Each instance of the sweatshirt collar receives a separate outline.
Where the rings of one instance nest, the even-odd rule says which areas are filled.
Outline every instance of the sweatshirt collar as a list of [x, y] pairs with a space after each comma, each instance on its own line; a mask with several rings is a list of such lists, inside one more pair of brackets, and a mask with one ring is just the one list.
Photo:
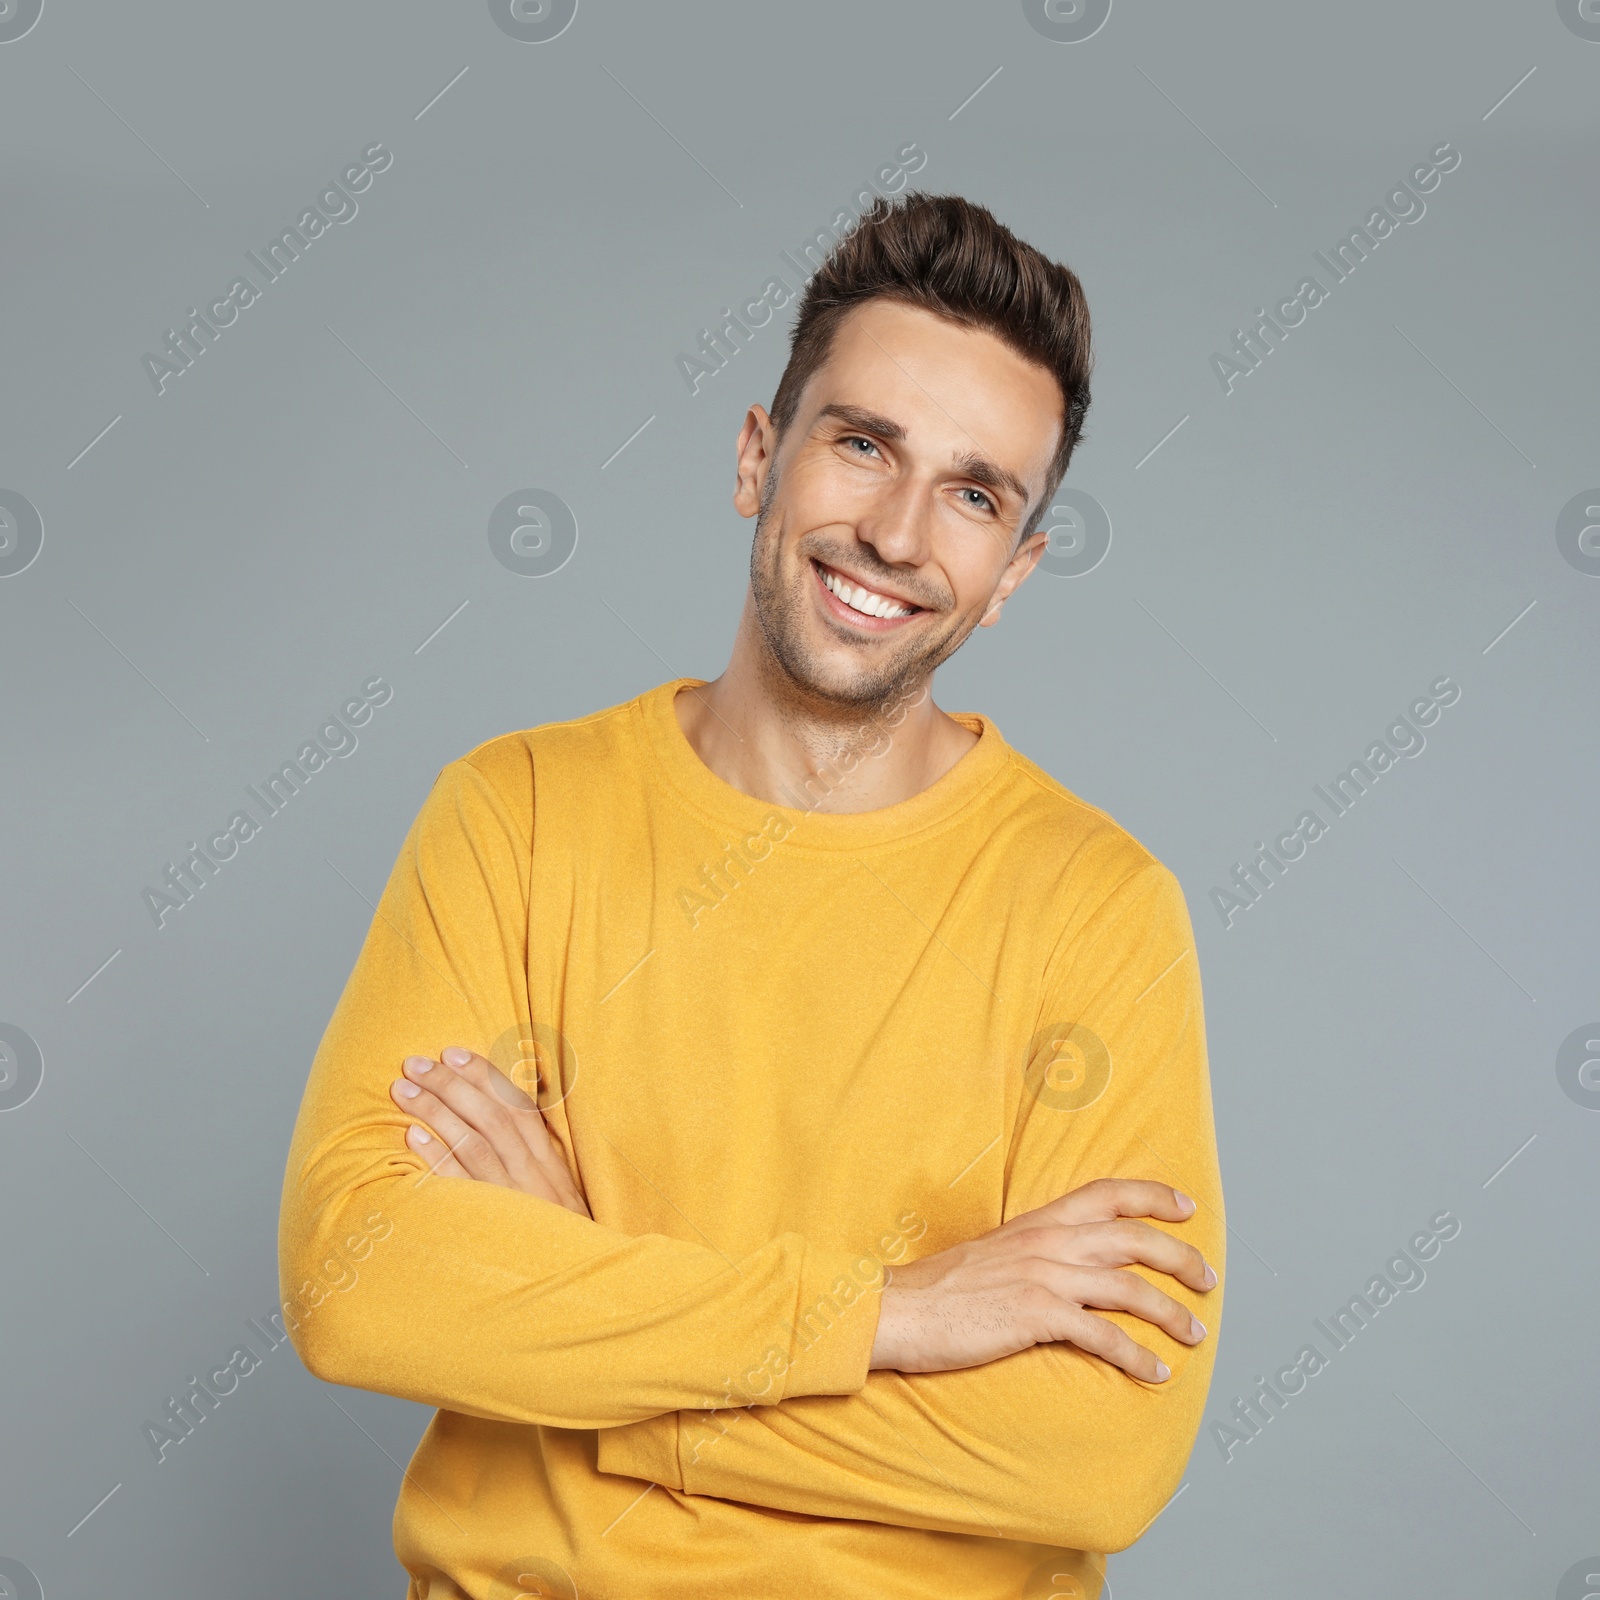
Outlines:
[[[907, 842], [943, 826], [972, 804], [1009, 765], [1011, 750], [992, 721], [980, 713], [949, 713], [979, 739], [945, 774], [921, 792], [896, 804], [863, 812], [833, 813], [819, 810], [796, 793], [793, 804], [778, 804], [741, 792], [712, 771], [693, 748], [678, 721], [674, 703], [680, 690], [703, 687], [706, 680], [679, 677], [646, 692], [636, 702], [647, 744], [663, 777], [682, 800], [720, 830], [759, 831], [775, 813], [792, 830], [785, 836], [791, 845], [825, 852], [846, 851]], [[814, 784], [811, 793], [826, 793]]]

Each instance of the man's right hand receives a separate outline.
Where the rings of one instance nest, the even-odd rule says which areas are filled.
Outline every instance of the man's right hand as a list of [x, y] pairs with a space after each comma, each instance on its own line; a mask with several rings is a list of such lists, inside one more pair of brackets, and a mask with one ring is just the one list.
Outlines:
[[1193, 1247], [1134, 1218], [1147, 1216], [1180, 1223], [1194, 1214], [1196, 1203], [1166, 1185], [1144, 1180], [1102, 1179], [1083, 1186], [976, 1239], [889, 1271], [881, 1297], [880, 1320], [870, 1366], [911, 1373], [954, 1370], [981, 1365], [1041, 1343], [1068, 1342], [1148, 1383], [1164, 1382], [1171, 1372], [1154, 1354], [1089, 1307], [1132, 1313], [1186, 1344], [1197, 1344], [1207, 1333], [1187, 1308], [1136, 1273], [1119, 1269], [1140, 1263], [1203, 1293], [1216, 1285], [1216, 1274]]

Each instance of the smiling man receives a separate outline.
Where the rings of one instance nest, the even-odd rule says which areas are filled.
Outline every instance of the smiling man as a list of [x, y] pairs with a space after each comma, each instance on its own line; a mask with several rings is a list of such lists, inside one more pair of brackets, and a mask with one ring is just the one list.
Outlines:
[[313, 1066], [287, 1170], [280, 1241], [285, 1310], [374, 1208], [393, 1223], [350, 1287], [291, 1320], [297, 1349], [318, 1376], [438, 1406], [405, 1479], [394, 1525], [413, 1600], [549, 1595], [617, 1600], [1098, 1596], [1107, 1553], [1135, 1541], [1175, 1491], [1200, 1422], [1210, 1376], [1224, 1231], [1196, 958], [1185, 901], [1173, 875], [1117, 824], [1012, 750], [988, 716], [939, 709], [931, 675], [1030, 575], [1047, 541], [1040, 527], [1088, 408], [1089, 321], [1079, 281], [963, 199], [912, 194], [869, 212], [808, 284], [772, 413], [752, 405], [738, 439], [736, 509], [756, 519], [749, 590], [727, 670], [715, 681], [675, 680], [595, 716], [498, 737], [444, 768], [413, 826]]

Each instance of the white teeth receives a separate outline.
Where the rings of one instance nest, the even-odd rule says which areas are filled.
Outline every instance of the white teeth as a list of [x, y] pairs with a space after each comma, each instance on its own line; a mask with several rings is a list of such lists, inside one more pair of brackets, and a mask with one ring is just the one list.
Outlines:
[[893, 618], [910, 615], [914, 608], [901, 605], [862, 587], [852, 585], [828, 569], [822, 568], [823, 583], [847, 605], [865, 614], [883, 618]]

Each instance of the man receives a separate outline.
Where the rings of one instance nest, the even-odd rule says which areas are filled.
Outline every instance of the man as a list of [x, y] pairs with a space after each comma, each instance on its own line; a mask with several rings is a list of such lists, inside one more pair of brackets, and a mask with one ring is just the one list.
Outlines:
[[[913, 194], [869, 212], [808, 284], [772, 414], [752, 405], [739, 436], [735, 508], [757, 518], [748, 595], [727, 672], [713, 682], [676, 680], [586, 719], [498, 737], [444, 768], [413, 826], [313, 1068], [288, 1164], [281, 1274], [297, 1348], [316, 1375], [438, 1406], [404, 1482], [394, 1525], [413, 1600], [540, 1594], [619, 1599], [1099, 1595], [1107, 1551], [1133, 1542], [1175, 1491], [1202, 1415], [1214, 1344], [1194, 1312], [1215, 1321], [1223, 1221], [1192, 928], [1175, 878], [1121, 828], [1009, 748], [989, 718], [937, 709], [930, 675], [979, 626], [993, 625], [1047, 543], [1039, 527], [1078, 438], [1088, 401], [1089, 323], [1079, 282], [965, 200]], [[329, 1295], [323, 1262], [344, 1242], [360, 1269], [352, 1287]]]

